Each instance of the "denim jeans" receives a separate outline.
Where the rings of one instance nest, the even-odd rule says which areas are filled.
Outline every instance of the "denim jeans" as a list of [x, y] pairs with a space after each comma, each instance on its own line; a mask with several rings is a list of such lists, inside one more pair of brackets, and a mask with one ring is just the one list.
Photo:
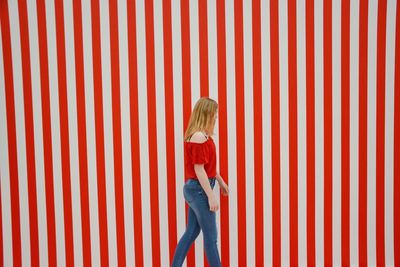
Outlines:
[[[171, 267], [183, 266], [182, 265], [189, 249], [199, 234], [201, 229], [203, 233], [204, 248], [208, 262], [211, 267], [217, 267], [221, 266], [217, 242], [217, 237], [216, 212], [209, 210], [208, 198], [198, 179], [188, 179], [183, 187], [183, 192], [185, 200], [189, 204], [188, 213], [188, 220], [185, 232], [179, 241], [175, 251]], [[216, 178], [209, 178], [211, 188], [214, 189]]]

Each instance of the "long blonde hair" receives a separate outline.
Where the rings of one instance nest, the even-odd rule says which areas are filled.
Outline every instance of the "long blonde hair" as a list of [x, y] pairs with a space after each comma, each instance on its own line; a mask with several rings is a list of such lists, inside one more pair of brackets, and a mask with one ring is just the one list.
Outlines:
[[206, 131], [207, 133], [212, 135], [214, 133], [208, 133], [209, 129], [214, 122], [214, 115], [217, 113], [218, 105], [216, 101], [210, 98], [206, 97], [202, 97], [197, 101], [191, 114], [187, 128], [185, 134], [185, 141], [189, 138], [197, 131]]

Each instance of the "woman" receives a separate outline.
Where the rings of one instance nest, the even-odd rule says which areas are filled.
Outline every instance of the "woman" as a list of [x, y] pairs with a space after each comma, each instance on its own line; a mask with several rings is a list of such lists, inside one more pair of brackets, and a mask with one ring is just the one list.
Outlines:
[[185, 183], [183, 187], [183, 192], [185, 200], [189, 205], [188, 214], [188, 221], [186, 229], [177, 246], [172, 263], [172, 267], [182, 266], [188, 251], [202, 229], [204, 241], [204, 247], [209, 265], [212, 267], [221, 265], [217, 244], [217, 237], [216, 212], [218, 209], [218, 203], [213, 191], [215, 185], [215, 181], [218, 181], [222, 194], [227, 196], [229, 192], [228, 186], [216, 170], [216, 151], [215, 144], [211, 136], [214, 134], [214, 128], [218, 113], [217, 112], [218, 105], [215, 101], [209, 98], [203, 97], [198, 100], [191, 115], [185, 134], [184, 150], [185, 156]]

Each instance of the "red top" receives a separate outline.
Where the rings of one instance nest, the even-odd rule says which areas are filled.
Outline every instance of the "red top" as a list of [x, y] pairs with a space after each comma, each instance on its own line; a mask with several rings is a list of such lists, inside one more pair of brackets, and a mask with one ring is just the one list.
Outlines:
[[204, 168], [209, 178], [216, 176], [216, 148], [213, 140], [210, 136], [204, 143], [195, 143], [186, 141], [184, 142], [185, 164], [185, 181], [190, 178], [194, 179], [198, 179], [196, 174], [194, 170], [194, 164], [204, 164]]

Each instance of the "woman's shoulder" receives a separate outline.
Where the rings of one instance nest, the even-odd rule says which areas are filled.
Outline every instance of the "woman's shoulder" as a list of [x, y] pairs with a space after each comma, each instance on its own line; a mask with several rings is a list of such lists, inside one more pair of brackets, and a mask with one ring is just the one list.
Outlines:
[[191, 137], [189, 141], [187, 141], [187, 143], [198, 144], [204, 144], [209, 138], [203, 132], [199, 131], [196, 131]]

